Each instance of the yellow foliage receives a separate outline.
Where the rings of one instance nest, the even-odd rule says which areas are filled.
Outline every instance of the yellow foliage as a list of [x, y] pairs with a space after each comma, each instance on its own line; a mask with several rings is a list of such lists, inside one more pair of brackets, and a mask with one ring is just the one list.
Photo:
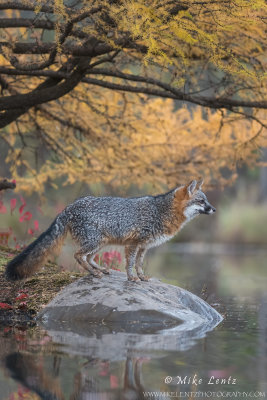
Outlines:
[[[176, 111], [174, 100], [150, 99], [142, 94], [138, 100], [131, 95], [122, 95], [115, 92], [106, 93], [102, 88], [88, 94], [81, 84], [72, 94], [65, 97], [60, 104], [46, 104], [38, 114], [37, 119], [40, 131], [50, 147], [59, 158], [54, 160], [50, 153], [37, 172], [32, 168], [33, 158], [29, 157], [27, 162], [23, 161], [25, 169], [21, 175], [21, 162], [18, 157], [19, 149], [11, 149], [5, 162], [12, 163], [13, 176], [17, 181], [21, 190], [29, 192], [42, 192], [47, 181], [52, 182], [60, 177], [66, 185], [78, 182], [90, 184], [100, 182], [126, 187], [133, 183], [141, 186], [146, 183], [152, 184], [157, 191], [163, 186], [174, 186], [194, 177], [204, 176], [207, 184], [219, 181], [223, 185], [232, 181], [236, 176], [237, 163], [245, 161], [254, 166], [258, 158], [257, 150], [259, 146], [267, 146], [266, 132], [257, 136], [260, 128], [257, 122], [244, 119], [234, 119], [229, 116], [223, 119], [221, 113], [198, 107], [193, 109], [181, 108]], [[52, 114], [66, 122], [78, 121], [82, 134], [50, 118]], [[28, 120], [24, 125], [25, 132], [31, 132], [33, 128], [31, 111]], [[82, 108], [73, 100], [73, 96], [83, 101]], [[230, 175], [229, 179], [224, 179], [221, 172], [227, 170]], [[93, 111], [89, 104], [93, 104]], [[85, 103], [86, 97], [89, 105]]]
[[[148, 182], [157, 189], [163, 185], [173, 186], [186, 181], [190, 178], [204, 176], [208, 184], [219, 180], [223, 184], [235, 179], [237, 163], [245, 162], [252, 166], [258, 163], [258, 148], [267, 146], [266, 131], [266, 116], [263, 111], [251, 109], [250, 120], [242, 115], [244, 109], [235, 107], [235, 116], [229, 111], [206, 109], [200, 106], [189, 106], [173, 100], [146, 96], [142, 94], [127, 93], [122, 90], [112, 91], [83, 81], [68, 94], [55, 101], [39, 104], [0, 132], [0, 136], [8, 149], [5, 161], [10, 167], [13, 177], [23, 191], [43, 193], [46, 183], [60, 179], [63, 184], [104, 182], [119, 187], [134, 183], [141, 186]], [[75, 12], [86, 12], [98, 7], [102, 9], [75, 25], [78, 36], [73, 35], [60, 42], [63, 32], [71, 17], [63, 0], [46, 1], [36, 0], [36, 21], [43, 16], [39, 13], [43, 5], [52, 4], [54, 28], [50, 40], [56, 41], [57, 53], [54, 63], [42, 72], [57, 72], [70, 57], [68, 52], [64, 52], [64, 46], [78, 46], [83, 40], [81, 33], [88, 35], [93, 48], [95, 38], [101, 41], [101, 45], [108, 43], [115, 50], [120, 50], [113, 64], [100, 62], [100, 56], [96, 54], [90, 61], [111, 71], [153, 78], [182, 91], [188, 86], [193, 94], [206, 96], [206, 87], [201, 83], [211, 81], [210, 90], [215, 99], [236, 99], [262, 101], [266, 96], [266, 15], [267, 7], [264, 0], [206, 1], [186, 0], [180, 2], [165, 0], [123, 0], [119, 2], [82, 0]], [[39, 30], [33, 38], [31, 28], [3, 28], [3, 36], [13, 46], [2, 46], [1, 67], [14, 67], [13, 51], [16, 43], [30, 41], [38, 44], [43, 39]], [[10, 75], [5, 78], [11, 95], [27, 93], [36, 88], [47, 78], [22, 75], [15, 78]], [[16, 55], [18, 62], [28, 66], [32, 63], [48, 60], [49, 54], [25, 54]], [[123, 86], [127, 79], [94, 74], [89, 71], [86, 76]], [[127, 84], [135, 90], [141, 82], [129, 80]], [[4, 16], [21, 18], [23, 14], [19, 15], [8, 10]], [[142, 86], [150, 89], [152, 84], [147, 82]], [[155, 84], [153, 88], [164, 90]], [[223, 177], [226, 170], [229, 178]]]

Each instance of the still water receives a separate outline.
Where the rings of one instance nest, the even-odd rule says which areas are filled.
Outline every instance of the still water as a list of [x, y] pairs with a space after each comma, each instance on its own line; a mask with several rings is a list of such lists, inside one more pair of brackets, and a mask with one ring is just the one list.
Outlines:
[[193, 341], [190, 335], [169, 352], [164, 347], [164, 339], [154, 351], [136, 343], [140, 336], [140, 344], [145, 343], [144, 334], [138, 336], [132, 341], [130, 336], [120, 344], [126, 348], [111, 348], [108, 342], [104, 341], [97, 330], [92, 329], [90, 342], [93, 337], [101, 352], [87, 346], [85, 337], [83, 348], [79, 348], [71, 331], [67, 333], [73, 338], [65, 342], [56, 335], [52, 335], [38, 327], [31, 328], [0, 326], [0, 399], [17, 400], [21, 399], [74, 400], [95, 400], [185, 398], [213, 399], [222, 398], [267, 398], [267, 283], [266, 252], [262, 250], [233, 248], [229, 249], [214, 248], [208, 250], [198, 246], [191, 248], [184, 254], [177, 245], [165, 245], [158, 249], [148, 257], [148, 271], [165, 282], [180, 286], [203, 298], [223, 315], [224, 319], [215, 329], [199, 339]]

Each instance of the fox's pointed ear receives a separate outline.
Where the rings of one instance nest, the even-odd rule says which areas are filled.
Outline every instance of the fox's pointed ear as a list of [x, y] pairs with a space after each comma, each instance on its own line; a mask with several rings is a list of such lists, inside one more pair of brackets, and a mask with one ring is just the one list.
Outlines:
[[196, 180], [192, 180], [186, 187], [188, 195], [191, 197], [193, 194], [196, 188], [197, 182]]
[[200, 179], [197, 183], [197, 187], [195, 187], [199, 190], [201, 190], [201, 188], [204, 182], [204, 179]]

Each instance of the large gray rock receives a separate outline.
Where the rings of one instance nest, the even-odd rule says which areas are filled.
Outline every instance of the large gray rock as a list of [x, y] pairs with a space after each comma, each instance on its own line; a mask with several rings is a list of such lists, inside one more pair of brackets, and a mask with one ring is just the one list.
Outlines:
[[111, 276], [104, 276], [100, 279], [86, 276], [66, 287], [38, 314], [37, 319], [42, 326], [49, 331], [55, 341], [61, 343], [70, 344], [68, 351], [81, 354], [86, 354], [96, 358], [122, 359], [126, 358], [129, 349], [141, 352], [155, 350], [179, 350], [188, 348], [193, 344], [195, 339], [205, 336], [206, 332], [212, 330], [222, 319], [221, 315], [204, 301], [186, 290], [154, 280], [136, 283], [128, 282], [124, 273], [113, 270]]

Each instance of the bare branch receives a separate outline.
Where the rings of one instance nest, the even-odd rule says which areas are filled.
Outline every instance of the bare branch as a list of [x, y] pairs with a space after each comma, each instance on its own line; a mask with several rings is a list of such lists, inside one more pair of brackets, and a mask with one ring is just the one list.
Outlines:
[[0, 4], [0, 10], [13, 9], [17, 10], [34, 11], [37, 7], [41, 10], [39, 11], [41, 12], [50, 13], [54, 13], [54, 8], [50, 6], [41, 4], [40, 8], [39, 7], [39, 3], [32, 1], [31, 4], [16, 0], [11, 0], [7, 1], [2, 1]]
[[[33, 29], [37, 29], [54, 30], [56, 25], [56, 22], [48, 20], [39, 19], [21, 18], [0, 18], [0, 28], [15, 28], [24, 27]], [[81, 39], [86, 38], [89, 36], [81, 30], [77, 29], [73, 29], [71, 33], [72, 36], [77, 37]], [[58, 24], [59, 29], [62, 31], [64, 30], [65, 24]]]
[[[69, 60], [62, 66], [58, 72], [58, 77], [54, 76], [48, 77], [48, 79], [37, 86], [33, 91], [33, 93], [41, 90], [51, 88], [52, 92], [56, 85], [60, 83], [65, 76], [63, 77], [60, 76], [60, 73], [64, 74], [67, 71], [71, 71], [78, 63], [80, 59], [72, 59], [74, 60]], [[5, 111], [4, 113], [0, 114], [0, 129], [6, 126], [10, 123], [14, 121], [29, 110], [30, 107], [20, 107], [22, 108], [17, 108], [10, 110]], [[20, 95], [16, 91], [12, 90], [12, 94], [15, 93], [16, 95]], [[28, 71], [23, 73], [29, 74], [30, 72]]]
[[67, 38], [72, 32], [73, 27], [75, 23], [83, 20], [89, 16], [99, 11], [103, 7], [97, 7], [75, 15], [64, 25], [63, 24], [62, 32], [59, 38], [57, 43], [55, 43], [51, 51], [47, 60], [39, 63], [34, 63], [32, 62], [28, 64], [23, 64], [19, 63], [19, 62], [15, 56], [10, 57], [11, 64], [17, 69], [26, 70], [34, 70], [43, 69], [48, 67], [53, 64], [57, 55], [59, 49], [63, 44]]
[[[250, 101], [234, 100], [229, 97], [220, 98], [203, 96], [195, 96], [181, 91], [172, 86], [155, 79], [138, 75], [127, 74], [117, 71], [97, 68], [93, 69], [89, 68], [86, 73], [106, 76], [110, 76], [123, 79], [127, 81], [132, 81], [160, 87], [165, 90], [159, 90], [154, 87], [134, 86], [126, 84], [124, 85], [93, 78], [83, 77], [81, 81], [86, 83], [104, 87], [109, 89], [135, 93], [143, 93], [153, 96], [157, 96], [165, 98], [170, 98], [187, 102], [215, 109], [225, 108], [235, 112], [232, 107], [242, 107], [267, 109], [267, 101]], [[14, 70], [3, 67], [0, 67], [0, 73], [4, 73], [12, 75], [26, 75], [42, 77], [43, 76], [54, 78], [69, 78], [70, 75], [64, 72], [48, 71], [37, 71], [17, 72]], [[3, 104], [5, 97], [0, 100], [0, 110], [5, 109]], [[7, 107], [11, 108], [15, 108], [15, 96], [12, 100], [13, 107], [10, 103]], [[110, 61], [106, 59], [101, 62]]]
[[54, 45], [54, 47], [50, 53], [48, 58], [46, 61], [39, 63], [22, 64], [20, 63], [14, 55], [10, 59], [11, 63], [15, 68], [23, 70], [34, 70], [43, 69], [48, 67], [54, 63], [58, 50], [58, 45], [60, 46], [62, 45], [71, 32], [73, 27], [73, 22], [69, 21], [65, 26], [61, 35], [60, 35], [58, 44]]
[[51, 88], [47, 88], [31, 92], [26, 94], [22, 94], [13, 96], [8, 96], [0, 98], [0, 110], [9, 110], [19, 108], [26, 108], [31, 107], [35, 105], [40, 104], [51, 101], [63, 96], [72, 90], [81, 80], [85, 74], [88, 66], [78, 65], [78, 66], [63, 83], [56, 85], [52, 91]]
[[28, 18], [0, 18], [0, 27], [3, 28], [12, 28], [25, 27], [43, 29], [51, 30], [55, 29], [55, 22], [47, 20], [42, 20], [40, 19], [36, 20]]
[[[165, 98], [170, 98], [183, 101], [189, 102], [200, 105], [206, 107], [217, 109], [221, 108], [225, 108], [234, 111], [232, 107], [241, 107], [258, 108], [267, 109], [267, 101], [242, 101], [234, 100], [230, 98], [219, 98], [199, 96], [192, 96], [182, 92], [168, 85], [150, 78], [147, 78], [138, 76], [134, 79], [135, 75], [131, 75], [131, 80], [142, 81], [147, 83], [151, 83], [161, 87], [166, 90], [159, 90], [152, 88], [136, 86], [124, 85], [108, 82], [103, 80], [99, 80], [92, 78], [84, 78], [83, 81], [84, 82], [100, 86], [114, 90], [124, 91], [128, 92], [137, 93], [142, 93], [154, 96], [157, 96]], [[94, 71], [90, 71], [90, 73], [94, 73]]]
[[[37, 9], [39, 12], [48, 13], [54, 14], [55, 12], [54, 8], [52, 6], [41, 4], [38, 2], [33, 1], [26, 3], [22, 1], [16, 0], [11, 0], [7, 1], [2, 1], [0, 4], [0, 10], [5, 10], [9, 9], [20, 10], [31, 11], [36, 12]], [[99, 11], [104, 7], [100, 6], [98, 6], [93, 8], [89, 11], [86, 11], [82, 13], [77, 14], [75, 17], [76, 19], [79, 15], [80, 17], [76, 20], [78, 21], [82, 19], [83, 19], [90, 14], [91, 14], [95, 13]], [[65, 7], [65, 12], [68, 14], [73, 16], [73, 9], [70, 7]]]
[[[91, 57], [107, 53], [116, 49], [109, 44], [96, 40], [95, 38], [91, 37], [84, 43], [80, 45], [75, 45], [67, 44], [62, 46], [62, 54], [76, 56]], [[2, 47], [7, 47], [11, 49], [14, 54], [24, 54], [39, 55], [50, 54], [52, 50], [56, 47], [56, 43], [26, 43], [18, 42], [13, 45], [8, 42], [0, 42], [0, 51]], [[125, 40], [116, 41], [118, 46], [119, 46], [126, 42]]]

